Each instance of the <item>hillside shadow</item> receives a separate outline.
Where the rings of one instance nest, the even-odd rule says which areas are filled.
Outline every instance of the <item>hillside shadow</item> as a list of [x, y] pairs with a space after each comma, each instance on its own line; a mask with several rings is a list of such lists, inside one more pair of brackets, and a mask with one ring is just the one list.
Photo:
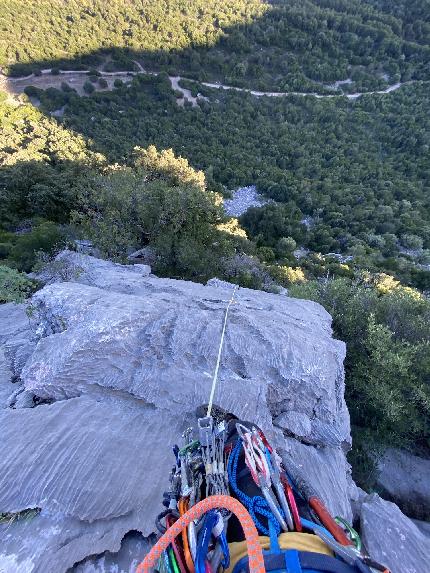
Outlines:
[[[121, 15], [125, 22], [129, 21], [129, 28], [114, 35], [106, 22], [104, 30], [99, 23], [103, 14], [82, 9], [81, 20], [95, 19], [91, 25], [75, 21], [74, 16], [62, 14], [56, 25], [68, 30], [69, 37], [62, 37], [64, 30], [58, 31], [59, 41], [53, 35], [54, 11], [50, 22], [40, 33], [37, 41], [56, 42], [51, 51], [76, 50], [81, 43], [94, 44], [92, 36], [96, 33], [110, 46], [88, 51], [78, 57], [40, 58], [29, 63], [19, 62], [8, 66], [8, 76], [18, 77], [49, 68], [66, 71], [105, 67], [107, 72], [122, 71], [136, 71], [135, 60], [148, 71], [165, 72], [172, 76], [181, 75], [200, 81], [217, 81], [242, 87], [252, 85], [254, 90], [285, 91], [300, 88], [304, 91], [311, 91], [323, 83], [332, 83], [347, 79], [353, 68], [361, 68], [354, 81], [368, 83], [369, 88], [384, 84], [383, 74], [403, 76], [408, 70], [408, 65], [415, 60], [417, 80], [428, 76], [426, 61], [416, 63], [423, 55], [419, 46], [401, 38], [400, 21], [368, 7], [356, 8], [349, 13], [340, 8], [333, 7], [331, 2], [303, 7], [299, 1], [273, 0], [264, 7], [257, 5], [231, 7], [232, 14], [225, 10], [208, 18], [204, 11], [194, 14], [184, 9], [176, 15], [166, 13], [164, 22], [152, 23], [145, 18], [154, 18], [154, 14], [141, 12], [140, 17], [144, 23], [143, 32], [132, 18]], [[162, 45], [154, 49], [127, 47], [127, 43], [150, 43]], [[407, 47], [401, 59], [399, 46], [391, 45], [396, 39]], [[44, 48], [29, 45], [26, 55], [36, 50], [43, 53]], [[230, 25], [223, 24], [222, 18], [235, 21]], [[75, 37], [74, 29], [78, 30], [85, 37]], [[240, 14], [243, 21], [235, 20]], [[346, 84], [340, 88], [349, 89]]]
[[[142, 144], [137, 135], [137, 123], [126, 124], [122, 116], [127, 113], [124, 108], [144, 94], [139, 104], [145, 113], [153, 111], [154, 103], [166, 105], [167, 113], [175, 113], [178, 106], [205, 107], [196, 98], [197, 92], [217, 98], [217, 93], [197, 83], [178, 86], [178, 75], [198, 82], [211, 82], [263, 91], [300, 91], [305, 93], [338, 94], [364, 86], [368, 89], [379, 89], [387, 86], [387, 79], [382, 77], [383, 58], [391, 58], [381, 39], [393, 33], [391, 20], [380, 15], [372, 21], [375, 31], [371, 41], [363, 42], [359, 32], [351, 39], [343, 12], [337, 13], [329, 7], [308, 7], [303, 10], [298, 2], [273, 1], [262, 15], [252, 18], [248, 12], [249, 21], [225, 26], [213, 15], [213, 32], [198, 37], [198, 25], [185, 34], [188, 44], [180, 49], [139, 49], [122, 46], [96, 49], [77, 57], [53, 59], [45, 58], [29, 63], [16, 63], [9, 66], [7, 76], [0, 76], [0, 88], [16, 96], [26, 90], [31, 100], [49, 117], [55, 117], [65, 126], [91, 139], [93, 148], [117, 160], [131, 150], [119, 145], [100, 124], [94, 117], [123, 124], [131, 142]], [[375, 61], [364, 74], [362, 68], [355, 82], [331, 86], [334, 82], [347, 79], [356, 63], [367, 62], [373, 53]], [[180, 146], [172, 144], [155, 127], [148, 130], [146, 142], [171, 147], [180, 153]], [[356, 26], [358, 22], [370, 22], [369, 13], [350, 16], [350, 26]], [[97, 114], [92, 113], [92, 102], [75, 97], [92, 93], [98, 107]], [[132, 83], [135, 74], [140, 74], [133, 86], [138, 89], [127, 94], [120, 83]], [[396, 73], [403, 73], [414, 56], [411, 51]], [[199, 168], [203, 165], [197, 150], [195, 163]], [[116, 98], [106, 93], [114, 89], [118, 88]], [[69, 25], [71, 16], [64, 16], [64, 26]], [[193, 20], [182, 25], [193, 27]], [[171, 85], [165, 80], [171, 75]], [[158, 80], [154, 78], [153, 73], [160, 75]], [[220, 32], [214, 40], [213, 34]]]
[[[369, 179], [369, 164], [375, 164], [374, 171], [391, 168], [387, 156], [397, 132], [389, 125], [378, 126], [378, 135], [369, 118], [383, 112], [378, 100], [353, 106], [344, 98], [321, 100], [310, 98], [257, 98], [245, 93], [204, 88], [200, 83], [183, 85], [194, 99], [199, 91], [211, 101], [201, 98], [193, 109], [191, 100], [174, 91], [168, 76], [180, 76], [200, 81], [216, 81], [235, 86], [250, 85], [260, 90], [273, 89], [275, 84], [286, 90], [327, 91], [322, 83], [347, 78], [349, 54], [357, 60], [382, 50], [381, 42], [389, 27], [389, 21], [375, 19], [374, 26], [380, 33], [364, 44], [359, 35], [353, 41], [344, 19], [337, 21], [335, 12], [329, 9], [321, 13], [332, 16], [326, 21], [324, 34], [318, 29], [319, 21], [291, 17], [287, 26], [283, 18], [286, 2], [273, 3], [266, 13], [250, 22], [222, 28], [224, 35], [210, 45], [193, 44], [178, 50], [157, 49], [149, 50], [120, 47], [98, 49], [77, 58], [41, 59], [31, 64], [15, 64], [10, 67], [10, 76], [1, 78], [7, 89], [20, 93], [24, 86], [36, 85], [30, 101], [38, 104], [42, 116], [32, 112], [23, 119], [17, 111], [15, 120], [11, 121], [3, 152], [7, 160], [2, 168], [3, 187], [13, 177], [13, 185], [31, 185], [30, 207], [40, 193], [54, 197], [61, 183], [49, 170], [63, 161], [79, 161], [87, 152], [104, 153], [109, 163], [128, 163], [134, 147], [154, 144], [160, 149], [172, 148], [176, 154], [187, 157], [195, 168], [203, 169], [212, 189], [256, 184], [261, 192], [279, 202], [294, 202], [305, 215], [312, 215], [318, 206], [330, 229], [335, 228], [335, 239], [323, 228], [318, 236], [318, 248], [326, 252], [347, 248], [348, 231], [355, 235], [368, 223], [369, 215], [363, 211], [362, 220], [345, 221], [341, 188], [350, 187], [352, 196], [361, 198], [363, 183]], [[424, 144], [416, 138], [413, 124], [401, 133], [399, 147], [407, 135], [411, 142], [408, 146], [415, 172], [425, 173]], [[33, 161], [49, 165], [47, 176], [35, 175]], [[377, 233], [393, 233], [397, 228], [392, 216]], [[396, 200], [408, 198], [408, 189], [397, 185]], [[402, 74], [415, 55], [410, 51], [402, 64]], [[86, 83], [94, 87], [94, 93], [81, 97]], [[17, 74], [37, 72], [30, 79], [19, 79]], [[390, 181], [396, 173], [393, 167], [384, 178]], [[379, 88], [386, 81], [369, 77]], [[383, 62], [377, 61], [372, 70], [376, 73]], [[54, 152], [58, 141], [64, 153]], [[16, 133], [20, 128], [24, 124], [21, 141]], [[43, 115], [45, 123], [39, 128], [38, 123]], [[355, 138], [355, 145], [350, 145], [350, 134]], [[382, 197], [386, 190], [382, 188], [376, 191]], [[35, 183], [22, 174], [30, 173]], [[53, 69], [54, 73], [42, 73], [47, 68]], [[332, 183], [333, 173], [339, 182]], [[332, 31], [334, 40], [327, 41]], [[75, 77], [68, 72], [81, 72]], [[20, 145], [24, 151], [15, 153]], [[345, 24], [339, 31], [339, 21]], [[396, 109], [391, 116], [398, 118]]]

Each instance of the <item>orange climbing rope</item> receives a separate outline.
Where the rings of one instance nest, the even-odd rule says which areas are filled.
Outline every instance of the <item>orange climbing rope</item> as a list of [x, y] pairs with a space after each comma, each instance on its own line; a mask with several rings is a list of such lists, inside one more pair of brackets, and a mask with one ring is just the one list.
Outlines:
[[150, 573], [163, 553], [176, 537], [194, 520], [199, 518], [212, 509], [226, 509], [232, 512], [239, 520], [243, 530], [246, 539], [250, 573], [265, 573], [264, 559], [262, 550], [258, 536], [258, 532], [250, 515], [241, 503], [232, 497], [223, 495], [215, 495], [202, 500], [190, 509], [177, 520], [166, 532], [152, 548], [144, 560], [137, 568], [136, 573]]

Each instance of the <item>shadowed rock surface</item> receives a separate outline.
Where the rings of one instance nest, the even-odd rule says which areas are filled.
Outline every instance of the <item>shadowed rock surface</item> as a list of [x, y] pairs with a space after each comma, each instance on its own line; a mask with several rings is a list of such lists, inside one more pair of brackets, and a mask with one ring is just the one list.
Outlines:
[[384, 454], [378, 464], [379, 476], [378, 474], [377, 484], [384, 496], [398, 504], [401, 508], [409, 514], [421, 519], [430, 519], [430, 460], [421, 458], [413, 455], [405, 451], [389, 448]]
[[[186, 427], [196, 424], [195, 410], [208, 401], [225, 309], [233, 286], [216, 280], [206, 285], [154, 277], [148, 267], [117, 265], [81, 254], [65, 252], [41, 275], [48, 284], [32, 298], [29, 322], [24, 306], [0, 306], [0, 318], [4, 324], [0, 341], [0, 359], [6, 362], [0, 394], [10, 406], [0, 411], [2, 438], [0, 445], [0, 512], [14, 516], [10, 523], [1, 523], [0, 569], [7, 573], [61, 573], [71, 569], [84, 573], [108, 571], [131, 572], [147, 548], [146, 537], [152, 533], [173, 461], [171, 448]], [[290, 454], [332, 512], [352, 520], [351, 501], [358, 501], [358, 491], [352, 481], [344, 453], [350, 445], [349, 417], [344, 398], [344, 343], [332, 339], [331, 316], [316, 303], [240, 288], [231, 307], [215, 400], [219, 407], [260, 425], [274, 445]], [[18, 516], [31, 507], [41, 511], [27, 519]], [[11, 347], [20, 358], [12, 361]], [[13, 368], [18, 381], [10, 383]]]
[[430, 538], [421, 532], [415, 524], [401, 512], [395, 504], [384, 500], [376, 494], [372, 494], [364, 499], [361, 509], [361, 531], [363, 542], [373, 558], [389, 567], [392, 573], [423, 573], [428, 570], [430, 551]]

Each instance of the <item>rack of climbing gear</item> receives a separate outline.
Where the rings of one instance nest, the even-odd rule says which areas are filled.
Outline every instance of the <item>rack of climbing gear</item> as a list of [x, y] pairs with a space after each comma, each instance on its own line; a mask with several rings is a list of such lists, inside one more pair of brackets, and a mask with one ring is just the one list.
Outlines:
[[175, 462], [170, 474], [170, 486], [163, 496], [164, 510], [156, 517], [156, 526], [160, 536], [135, 573], [149, 573], [155, 570], [160, 573], [262, 573], [266, 571], [293, 573], [390, 573], [386, 567], [374, 561], [364, 553], [358, 533], [343, 518], [333, 518], [316, 492], [309, 484], [298, 466], [286, 454], [281, 458], [257, 426], [239, 420], [230, 413], [216, 420], [212, 412], [230, 306], [235, 302], [236, 286], [226, 307], [206, 417], [199, 418], [197, 424], [197, 436], [193, 438], [193, 428], [188, 428], [183, 435], [183, 444], [172, 446]]
[[[164, 549], [149, 554], [137, 571], [141, 573], [155, 569], [161, 573], [217, 573], [223, 571], [238, 573], [251, 571], [251, 555], [237, 559], [230, 550], [241, 542], [229, 543], [230, 519], [235, 520], [231, 502], [239, 503], [242, 513], [260, 535], [268, 535], [271, 548], [263, 550], [263, 568], [258, 571], [277, 569], [293, 573], [302, 571], [344, 573], [389, 573], [388, 569], [363, 554], [359, 534], [342, 518], [333, 518], [316, 493], [309, 485], [293, 462], [287, 470], [284, 465], [286, 458], [282, 459], [257, 427], [233, 419], [217, 422], [210, 416], [198, 419], [197, 436], [193, 438], [191, 429], [185, 432], [183, 446], [173, 446], [175, 463], [170, 476], [170, 488], [163, 495], [164, 510], [157, 516], [156, 523]], [[289, 534], [302, 535], [306, 542], [324, 548], [325, 553], [295, 550], [294, 557], [297, 567], [281, 566], [280, 556], [291, 559], [291, 549], [281, 548]], [[209, 507], [204, 504], [216, 499], [224, 501]], [[248, 483], [248, 492], [241, 488], [243, 483]]]

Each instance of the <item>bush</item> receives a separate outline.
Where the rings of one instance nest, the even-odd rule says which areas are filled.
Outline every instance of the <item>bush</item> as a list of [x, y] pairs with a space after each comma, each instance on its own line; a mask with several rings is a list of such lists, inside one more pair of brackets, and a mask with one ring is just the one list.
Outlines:
[[24, 93], [29, 97], [38, 97], [38, 96], [40, 92], [39, 88], [35, 87], [36, 86], [29, 85], [24, 88]]
[[60, 75], [60, 69], [58, 67], [54, 67], [52, 68], [51, 69], [51, 74], [54, 75]]
[[291, 237], [283, 237], [277, 242], [276, 249], [278, 256], [282, 258], [287, 256], [293, 251], [296, 249], [297, 245], [296, 241]]
[[101, 77], [98, 80], [98, 84], [100, 88], [105, 89], [108, 87], [108, 83], [105, 78]]
[[18, 236], [15, 243], [10, 251], [8, 260], [16, 269], [26, 272], [30, 272], [37, 261], [38, 253], [42, 251], [48, 253], [52, 253], [57, 250], [60, 250], [65, 243], [65, 239], [61, 230], [57, 225], [51, 222], [44, 222], [33, 228], [31, 232]]
[[270, 263], [274, 261], [275, 259], [275, 255], [273, 249], [269, 247], [261, 247], [257, 249], [257, 255], [260, 261]]
[[123, 86], [123, 81], [121, 79], [117, 78], [115, 79], [113, 84], [115, 88], [119, 88]]
[[35, 282], [30, 280], [23, 274], [14, 269], [7, 267], [9, 266], [0, 265], [0, 303], [13, 302], [21, 302], [31, 294], [35, 289]]
[[304, 271], [300, 267], [278, 266], [272, 266], [271, 269], [271, 274], [276, 281], [282, 286], [287, 287], [294, 284], [306, 282], [306, 277]]
[[417, 250], [422, 249], [423, 245], [423, 240], [419, 237], [415, 235], [411, 234], [404, 234], [406, 235], [402, 235], [401, 240], [402, 244], [405, 248]]
[[94, 86], [90, 81], [86, 81], [83, 86], [83, 91], [89, 95], [92, 94], [95, 90]]
[[[345, 363], [346, 379], [346, 399], [349, 407], [353, 429], [354, 447], [351, 460], [357, 464], [353, 469], [359, 484], [369, 486], [363, 480], [370, 467], [369, 458], [380, 449], [387, 446], [418, 448], [430, 448], [430, 431], [428, 425], [430, 414], [430, 352], [430, 301], [414, 289], [404, 287], [387, 275], [372, 277], [363, 275], [360, 281], [341, 278], [321, 281], [311, 281], [302, 285], [291, 285], [289, 295], [314, 300], [322, 304], [333, 317], [334, 335], [347, 343], [347, 354]], [[361, 442], [370, 432], [373, 441]]]
[[155, 148], [147, 154], [140, 149], [137, 170], [133, 171], [128, 169], [118, 169], [109, 175], [93, 179], [90, 189], [82, 194], [78, 210], [74, 214], [74, 220], [105, 256], [118, 260], [125, 259], [129, 249], [149, 245], [157, 255], [155, 269], [158, 273], [204, 280], [220, 273], [222, 259], [230, 254], [232, 243], [227, 234], [218, 230], [217, 226], [222, 220], [222, 213], [214, 194], [206, 191], [203, 174], [192, 169], [184, 159], [174, 157], [171, 151], [158, 153]]

